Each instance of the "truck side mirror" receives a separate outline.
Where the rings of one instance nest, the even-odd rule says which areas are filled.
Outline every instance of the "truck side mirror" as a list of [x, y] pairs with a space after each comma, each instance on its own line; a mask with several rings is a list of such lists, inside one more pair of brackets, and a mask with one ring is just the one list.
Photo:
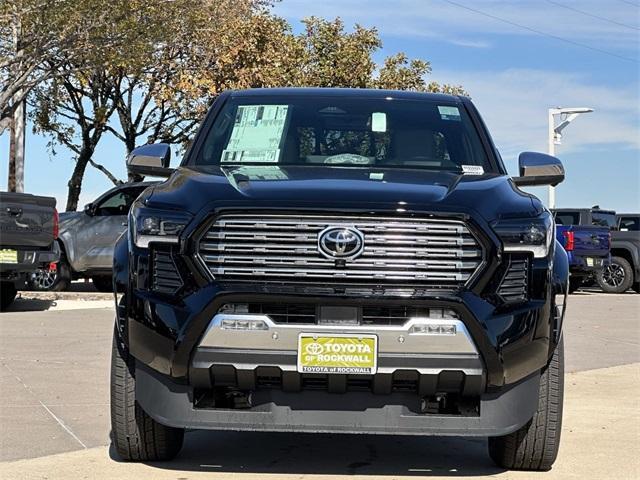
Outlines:
[[91, 217], [95, 215], [95, 210], [94, 205], [93, 203], [89, 203], [84, 206], [84, 213], [89, 216]]
[[129, 155], [126, 162], [128, 172], [131, 174], [145, 176], [147, 175], [161, 177], [168, 177], [174, 170], [169, 168], [171, 152], [169, 144], [157, 143], [159, 144], [152, 144], [144, 145], [134, 149]]
[[547, 185], [556, 186], [564, 180], [565, 176], [564, 167], [559, 159], [550, 155], [536, 152], [522, 152], [519, 156], [519, 177], [513, 177], [514, 183], [519, 186], [532, 186]]

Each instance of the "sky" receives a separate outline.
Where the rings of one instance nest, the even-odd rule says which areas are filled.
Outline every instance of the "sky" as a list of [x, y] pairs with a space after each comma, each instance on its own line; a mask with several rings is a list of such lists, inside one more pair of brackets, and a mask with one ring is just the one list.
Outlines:
[[[463, 85], [480, 111], [511, 174], [517, 176], [517, 158], [520, 151], [547, 151], [547, 108], [552, 107], [591, 107], [595, 112], [579, 117], [565, 129], [561, 145], [556, 146], [556, 154], [565, 164], [566, 180], [556, 190], [557, 207], [587, 207], [597, 205], [623, 212], [640, 211], [640, 0], [364, 0], [283, 0], [275, 5], [275, 12], [288, 19], [297, 32], [301, 29], [300, 19], [313, 15], [328, 18], [341, 17], [349, 27], [357, 23], [367, 27], [377, 27], [384, 47], [375, 57], [379, 64], [387, 56], [401, 50], [412, 57], [431, 61], [432, 71], [429, 80]], [[59, 145], [53, 155], [48, 147], [49, 138], [28, 133], [26, 149], [25, 192], [55, 196], [62, 208], [66, 201], [66, 184], [73, 168], [73, 156]], [[125, 174], [123, 145], [108, 135], [99, 146], [95, 159], [123, 178]], [[103, 174], [88, 166], [79, 208], [109, 188], [110, 184]], [[6, 183], [8, 138], [6, 133], [0, 139], [0, 178]], [[536, 188], [531, 191], [546, 201], [546, 189]]]

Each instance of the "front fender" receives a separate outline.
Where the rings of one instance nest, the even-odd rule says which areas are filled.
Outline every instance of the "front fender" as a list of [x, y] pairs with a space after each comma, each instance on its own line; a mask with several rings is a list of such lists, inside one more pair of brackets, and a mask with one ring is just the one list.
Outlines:
[[564, 317], [565, 317], [569, 286], [569, 262], [567, 253], [560, 243], [556, 240], [552, 273], [552, 299], [556, 310], [555, 314], [554, 337], [550, 343], [550, 358], [561, 336]]
[[58, 241], [61, 245], [63, 251], [67, 261], [73, 272], [74, 271], [78, 271], [77, 254], [76, 244], [75, 240], [75, 236], [69, 231], [64, 231], [59, 234]]
[[127, 292], [129, 279], [129, 259], [128, 238], [125, 230], [120, 236], [116, 242], [114, 250], [113, 265], [113, 274], [114, 292], [124, 294]]
[[560, 243], [556, 240], [554, 255], [552, 283], [553, 293], [559, 295], [564, 295], [568, 292], [569, 274], [569, 262], [567, 253]]

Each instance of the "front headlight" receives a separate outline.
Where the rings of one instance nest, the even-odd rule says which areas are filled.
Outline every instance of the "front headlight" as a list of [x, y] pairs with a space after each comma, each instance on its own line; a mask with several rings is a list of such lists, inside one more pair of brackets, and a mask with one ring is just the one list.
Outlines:
[[529, 252], [533, 253], [534, 258], [543, 258], [548, 255], [554, 236], [554, 222], [551, 213], [546, 210], [541, 216], [530, 219], [506, 219], [497, 221], [493, 224], [493, 228], [502, 241], [505, 252]]
[[180, 234], [187, 225], [191, 219], [190, 215], [180, 212], [172, 212], [146, 208], [142, 206], [135, 206], [131, 209], [130, 216], [130, 225], [133, 242], [138, 248], [148, 248], [150, 243], [178, 243]]

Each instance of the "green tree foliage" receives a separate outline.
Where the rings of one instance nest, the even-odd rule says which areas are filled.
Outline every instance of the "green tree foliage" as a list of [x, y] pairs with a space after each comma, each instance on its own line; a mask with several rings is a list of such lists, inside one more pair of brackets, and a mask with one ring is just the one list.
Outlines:
[[[461, 87], [439, 84], [425, 80], [431, 69], [429, 62], [397, 53], [385, 59], [379, 67], [372, 58], [383, 47], [377, 30], [357, 25], [348, 31], [341, 19], [327, 20], [315, 17], [303, 20], [304, 32], [295, 35], [287, 21], [274, 15], [266, 0], [75, 0], [83, 16], [71, 15], [71, 22], [79, 33], [89, 24], [96, 32], [81, 34], [83, 48], [68, 57], [63, 50], [41, 60], [38, 68], [47, 74], [32, 86], [32, 117], [38, 131], [50, 135], [53, 143], [63, 145], [75, 153], [76, 164], [68, 188], [67, 210], [76, 210], [86, 167], [91, 165], [101, 170], [115, 183], [120, 181], [104, 167], [94, 162], [92, 157], [103, 135], [109, 132], [122, 141], [127, 152], [144, 143], [159, 141], [186, 145], [211, 102], [224, 90], [260, 87], [299, 86], [382, 88], [464, 93]], [[4, 0], [40, 2], [47, 8], [69, 8], [64, 0]], [[23, 21], [22, 25], [39, 25]]]

